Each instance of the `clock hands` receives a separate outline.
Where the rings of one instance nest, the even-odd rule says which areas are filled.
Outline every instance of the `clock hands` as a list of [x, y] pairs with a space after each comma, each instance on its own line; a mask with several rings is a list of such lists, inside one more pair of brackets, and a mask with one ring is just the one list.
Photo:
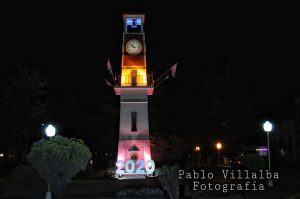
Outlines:
[[142, 47], [139, 41], [135, 41], [134, 39], [129, 41], [128, 42], [126, 46], [127, 53], [128, 51], [129, 53], [130, 54], [137, 54], [141, 52]]

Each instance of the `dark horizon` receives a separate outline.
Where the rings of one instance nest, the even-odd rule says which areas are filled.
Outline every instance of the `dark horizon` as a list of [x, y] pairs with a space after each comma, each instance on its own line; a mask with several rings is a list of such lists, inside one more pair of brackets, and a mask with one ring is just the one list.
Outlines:
[[[272, 13], [259, 8], [255, 14], [231, 9], [225, 10], [200, 7], [198, 11], [193, 5], [183, 7], [179, 4], [173, 4], [172, 9], [158, 8], [158, 6], [130, 1], [116, 6], [110, 5], [89, 12], [83, 8], [56, 10], [55, 14], [47, 10], [17, 10], [7, 18], [4, 28], [5, 32], [4, 40], [5, 58], [2, 64], [1, 80], [6, 78], [12, 71], [12, 65], [19, 64], [37, 68], [48, 76], [53, 86], [55, 94], [62, 102], [80, 115], [93, 110], [90, 104], [100, 104], [104, 96], [114, 96], [113, 90], [106, 86], [104, 79], [109, 76], [106, 69], [106, 62], [109, 57], [114, 71], [119, 73], [120, 69], [122, 33], [123, 29], [122, 13], [146, 13], [145, 27], [148, 69], [155, 71], [156, 77], [177, 62], [178, 66], [174, 87], [189, 88], [197, 87], [197, 76], [207, 69], [201, 67], [207, 60], [216, 63], [216, 69], [222, 71], [229, 63], [235, 63], [248, 80], [249, 90], [254, 104], [260, 112], [259, 118], [268, 118], [277, 121], [294, 117], [294, 95], [299, 92], [300, 78], [297, 78], [297, 66], [299, 62], [296, 58], [297, 52], [292, 49], [297, 33], [292, 25], [293, 21], [289, 15], [282, 17], [275, 17]], [[128, 9], [128, 4], [134, 5]], [[288, 23], [285, 19], [290, 19]]]

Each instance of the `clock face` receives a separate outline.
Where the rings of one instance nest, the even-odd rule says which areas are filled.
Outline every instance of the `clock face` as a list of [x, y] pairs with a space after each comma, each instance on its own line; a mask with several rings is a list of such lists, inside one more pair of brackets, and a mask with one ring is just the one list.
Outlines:
[[142, 45], [139, 41], [135, 39], [132, 39], [128, 41], [126, 45], [126, 51], [130, 54], [136, 55], [140, 53], [142, 50]]

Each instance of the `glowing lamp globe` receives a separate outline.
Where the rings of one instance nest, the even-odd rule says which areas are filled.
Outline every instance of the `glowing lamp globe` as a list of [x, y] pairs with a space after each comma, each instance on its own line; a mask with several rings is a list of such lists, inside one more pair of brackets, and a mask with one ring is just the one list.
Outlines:
[[47, 126], [45, 130], [46, 131], [46, 135], [49, 137], [51, 137], [55, 136], [56, 132], [56, 130], [54, 126], [50, 124], [50, 125]]
[[222, 147], [222, 144], [221, 143], [217, 143], [216, 146], [216, 147], [219, 151]]
[[272, 130], [272, 124], [268, 121], [266, 121], [263, 125], [264, 131], [267, 132], [271, 132]]

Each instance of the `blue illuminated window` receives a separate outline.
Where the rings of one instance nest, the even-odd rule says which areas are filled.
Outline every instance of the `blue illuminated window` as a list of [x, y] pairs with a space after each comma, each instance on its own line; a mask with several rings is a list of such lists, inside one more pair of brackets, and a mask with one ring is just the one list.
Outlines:
[[127, 32], [141, 32], [142, 30], [142, 19], [140, 18], [127, 18], [126, 21], [126, 26]]

